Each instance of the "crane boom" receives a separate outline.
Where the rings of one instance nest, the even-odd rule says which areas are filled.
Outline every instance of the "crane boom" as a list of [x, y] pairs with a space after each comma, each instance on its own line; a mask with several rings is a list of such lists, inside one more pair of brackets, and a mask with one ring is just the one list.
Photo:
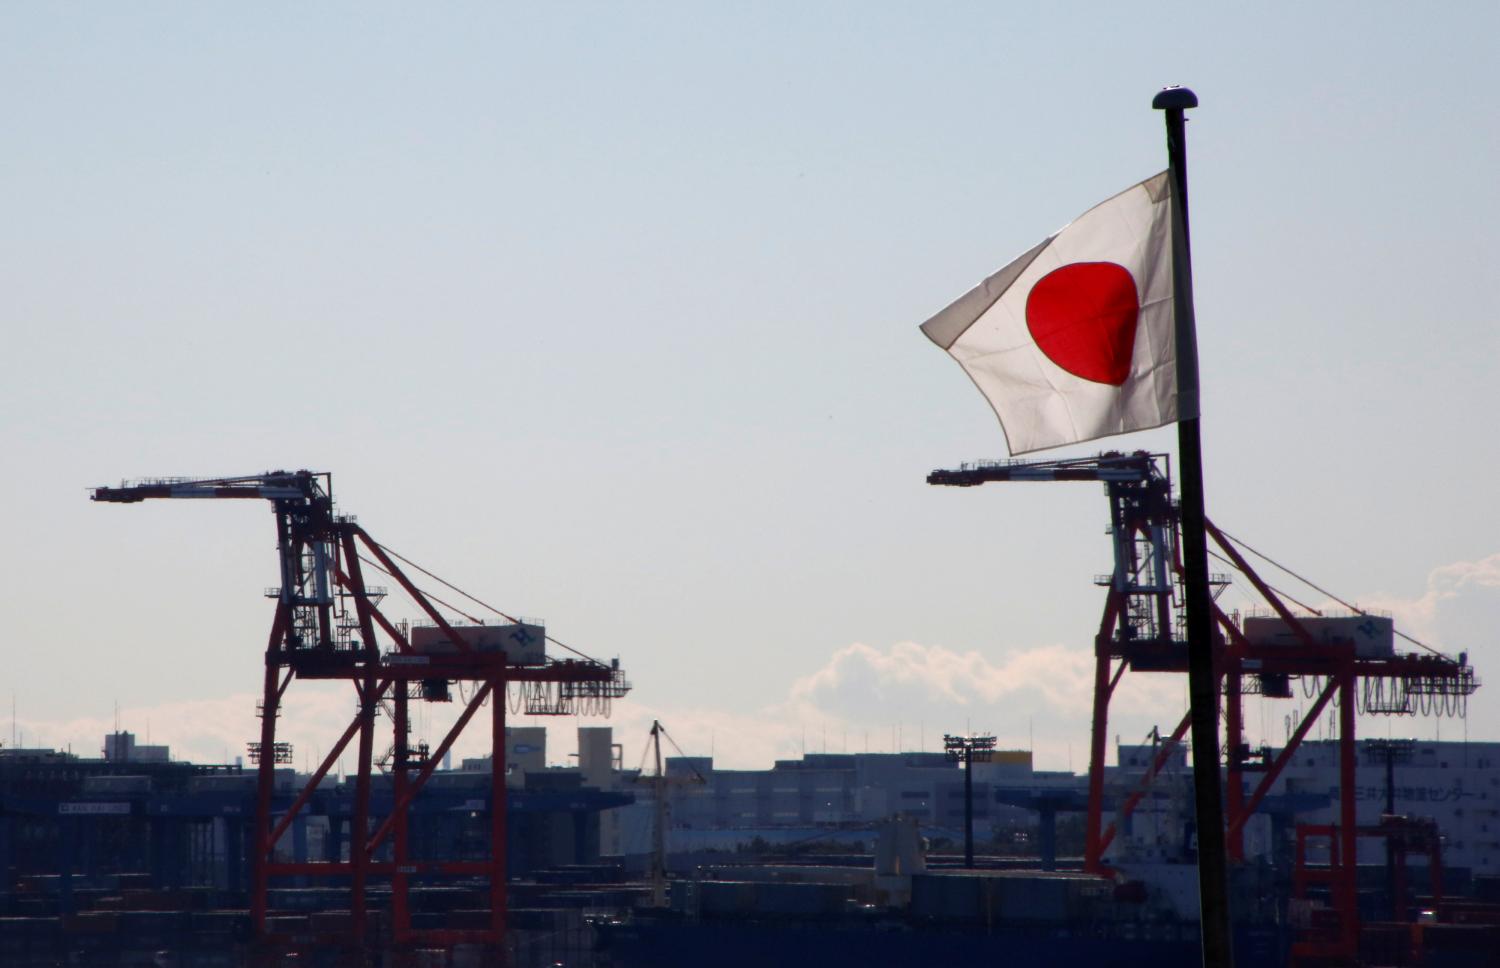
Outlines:
[[108, 503], [136, 503], [149, 499], [198, 499], [213, 498], [236, 499], [264, 499], [276, 501], [315, 500], [328, 497], [330, 475], [303, 470], [295, 472], [278, 471], [240, 477], [214, 478], [164, 478], [127, 481], [116, 487], [103, 486], [94, 489], [91, 500]]
[[932, 485], [968, 487], [991, 482], [1026, 481], [1139, 482], [1147, 480], [1157, 473], [1156, 460], [1159, 456], [1143, 452], [1127, 454], [1112, 452], [1092, 457], [1060, 460], [986, 460], [962, 463], [958, 469], [939, 469], [930, 473], [926, 482]]

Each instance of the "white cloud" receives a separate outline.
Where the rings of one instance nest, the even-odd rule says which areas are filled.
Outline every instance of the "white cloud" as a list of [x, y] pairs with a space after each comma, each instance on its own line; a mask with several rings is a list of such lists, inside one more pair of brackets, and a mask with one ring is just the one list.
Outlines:
[[[836, 651], [822, 668], [794, 683], [790, 691], [791, 705], [849, 726], [897, 728], [909, 738], [915, 727], [926, 735], [928, 749], [937, 749], [942, 733], [970, 730], [995, 733], [1003, 747], [1026, 748], [1033, 746], [1045, 766], [1082, 768], [1091, 722], [1095, 662], [1091, 649], [1052, 645], [1006, 651], [995, 661], [976, 651], [958, 652], [945, 647], [903, 641], [883, 651], [858, 642]], [[1175, 709], [1169, 729], [1183, 709], [1181, 677], [1126, 675], [1111, 704], [1112, 730], [1128, 738], [1147, 730], [1164, 710]]]
[[1473, 647], [1487, 644], [1500, 617], [1500, 552], [1474, 561], [1460, 561], [1438, 567], [1429, 572], [1424, 593], [1414, 598], [1388, 595], [1371, 596], [1362, 602], [1368, 607], [1390, 612], [1396, 621], [1397, 628], [1429, 644], [1449, 652], [1473, 651]]
[[[719, 766], [757, 769], [804, 751], [938, 750], [943, 732], [992, 731], [1007, 748], [1034, 746], [1041, 767], [1084, 769], [1091, 723], [1094, 663], [1090, 647], [1053, 644], [986, 654], [906, 641], [879, 648], [858, 641], [834, 650], [820, 667], [788, 683], [785, 694], [750, 712], [700, 704], [644, 706], [629, 699], [616, 703], [612, 719], [510, 717], [513, 724], [550, 726], [549, 761], [566, 763], [574, 725], [613, 724], [629, 768], [640, 762], [651, 720], [660, 719], [688, 755], [714, 755]], [[1368, 596], [1362, 603], [1394, 613], [1400, 629], [1451, 651], [1468, 650], [1483, 680], [1493, 650], [1488, 641], [1500, 619], [1500, 554], [1434, 568], [1421, 596]], [[180, 701], [122, 710], [121, 725], [145, 741], [170, 744], [176, 757], [211, 763], [244, 755], [245, 743], [258, 737], [257, 695], [246, 692], [213, 699]], [[354, 716], [354, 695], [347, 685], [297, 683], [291, 688], [279, 724], [279, 735], [294, 742], [299, 769], [327, 750]], [[1127, 673], [1111, 704], [1110, 740], [1137, 741], [1153, 726], [1169, 731], [1187, 708], [1183, 676]], [[72, 746], [81, 755], [96, 755], [112, 723], [107, 717], [58, 720], [24, 714], [16, 725], [29, 745]], [[436, 745], [462, 708], [457, 702], [444, 706], [414, 703], [415, 737]], [[1281, 741], [1283, 705], [1246, 709], [1251, 740]], [[454, 759], [486, 753], [488, 731], [476, 722], [455, 746]], [[1500, 723], [1481, 700], [1471, 707], [1474, 738], [1493, 735]], [[377, 756], [390, 741], [378, 732]], [[1438, 728], [1405, 720], [1408, 729]], [[353, 753], [344, 754], [344, 768], [352, 767]]]
[[[859, 642], [837, 649], [819, 669], [790, 683], [783, 698], [749, 712], [699, 705], [649, 707], [627, 700], [615, 703], [611, 719], [511, 716], [511, 724], [550, 726], [548, 761], [566, 763], [576, 725], [613, 725], [629, 768], [640, 763], [651, 721], [659, 718], [688, 755], [713, 755], [721, 767], [764, 768], [776, 759], [819, 751], [939, 750], [941, 734], [972, 729], [997, 733], [1004, 747], [1026, 748], [1034, 725], [1038, 754], [1055, 767], [1083, 768], [1091, 711], [1093, 661], [1088, 651], [1054, 645], [1009, 652], [995, 662], [978, 653], [903, 641], [881, 650]], [[121, 727], [137, 733], [138, 741], [170, 744], [174, 757], [204, 762], [233, 761], [258, 734], [257, 695], [246, 692], [209, 700], [180, 701], [121, 710]], [[278, 721], [278, 737], [293, 742], [297, 768], [315, 765], [355, 715], [354, 694], [346, 684], [293, 683]], [[1165, 705], [1181, 707], [1181, 688], [1172, 677], [1126, 676], [1112, 709], [1128, 736], [1149, 729], [1132, 721]], [[53, 721], [32, 717], [19, 723], [28, 738], [95, 756], [113, 722], [103, 717]], [[461, 710], [461, 700], [446, 706], [413, 703], [414, 737], [435, 747]], [[455, 759], [487, 753], [488, 731], [476, 722], [454, 746]], [[388, 745], [389, 724], [382, 718], [377, 727], [376, 756]], [[353, 748], [342, 757], [345, 770], [353, 767]]]
[[858, 642], [837, 651], [823, 668], [793, 683], [791, 698], [854, 720], [868, 719], [874, 709], [974, 708], [989, 705], [1033, 691], [1060, 711], [1077, 712], [1088, 708], [1093, 661], [1085, 652], [1052, 646], [1012, 654], [996, 665], [977, 652], [959, 653], [943, 647], [902, 641], [884, 652]]

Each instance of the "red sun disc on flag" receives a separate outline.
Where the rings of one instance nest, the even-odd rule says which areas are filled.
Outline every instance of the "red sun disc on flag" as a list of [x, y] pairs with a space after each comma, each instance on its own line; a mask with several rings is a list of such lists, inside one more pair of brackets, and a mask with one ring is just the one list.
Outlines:
[[1084, 262], [1065, 265], [1038, 279], [1027, 296], [1025, 312], [1028, 329], [1040, 350], [1056, 365], [1071, 374], [1092, 382], [1120, 386], [1129, 377], [1140, 305], [1135, 280], [1126, 268], [1113, 262]]

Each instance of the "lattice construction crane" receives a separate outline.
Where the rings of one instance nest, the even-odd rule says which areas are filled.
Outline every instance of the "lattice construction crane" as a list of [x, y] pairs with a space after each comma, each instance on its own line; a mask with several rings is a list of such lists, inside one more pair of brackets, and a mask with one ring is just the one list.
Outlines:
[[[630, 689], [616, 660], [607, 664], [587, 657], [557, 660], [545, 654], [543, 627], [506, 616], [376, 542], [353, 518], [335, 513], [330, 475], [303, 470], [213, 479], [157, 479], [95, 489], [93, 501], [130, 504], [150, 499], [263, 499], [271, 502], [276, 518], [281, 586], [269, 593], [277, 602], [266, 649], [259, 743], [250, 744], [259, 771], [251, 847], [250, 914], [257, 940], [269, 946], [349, 946], [360, 950], [368, 944], [368, 889], [373, 878], [389, 881], [393, 940], [398, 945], [503, 944], [506, 928], [506, 850], [505, 719], [508, 691], [532, 714], [569, 714], [579, 709], [601, 712]], [[487, 700], [491, 710], [490, 857], [478, 860], [413, 859], [408, 844], [409, 817], [413, 801], [450, 748]], [[294, 679], [348, 681], [357, 695], [358, 713], [290, 803], [278, 800], [275, 790], [278, 715]], [[277, 862], [275, 848], [326, 775], [357, 735], [358, 760], [348, 861]], [[350, 931], [327, 936], [286, 938], [268, 929], [268, 889], [272, 877], [336, 877], [350, 886]], [[489, 880], [491, 914], [484, 930], [413, 930], [408, 892], [411, 878], [435, 875], [482, 877]], [[446, 736], [430, 753], [409, 748], [409, 700], [446, 702], [453, 682], [471, 682], [477, 687]], [[392, 725], [393, 806], [383, 818], [372, 814], [371, 780], [377, 709], [387, 703]], [[416, 587], [398, 561], [497, 613], [504, 624], [458, 623], [443, 616], [432, 595]], [[388, 573], [431, 623], [411, 627], [390, 620], [380, 607], [385, 591], [365, 584], [363, 565]], [[388, 861], [380, 851], [388, 840], [392, 845]]]
[[[1243, 574], [1264, 601], [1270, 613], [1237, 620], [1215, 604], [1214, 664], [1220, 683], [1225, 742], [1227, 848], [1231, 861], [1244, 859], [1244, 828], [1318, 718], [1336, 697], [1338, 706], [1340, 786], [1335, 847], [1327, 878], [1339, 928], [1337, 936], [1302, 941], [1293, 953], [1304, 959], [1352, 957], [1358, 946], [1355, 847], [1361, 831], [1356, 822], [1355, 710], [1376, 714], [1460, 714], [1478, 684], [1465, 655], [1397, 653], [1390, 619], [1354, 611], [1350, 616], [1297, 615], [1245, 559], [1245, 549], [1209, 521], [1205, 527], [1227, 564]], [[1183, 633], [1179, 520], [1166, 455], [1139, 452], [1050, 461], [983, 461], [931, 472], [928, 484], [963, 487], [1006, 481], [1102, 481], [1110, 504], [1115, 569], [1095, 582], [1109, 589], [1095, 645], [1095, 671], [1085, 855], [1086, 870], [1107, 874], [1106, 854], [1120, 826], [1138, 806], [1188, 730], [1191, 716], [1185, 713], [1136, 788], [1117, 809], [1114, 821], [1104, 825], [1104, 778], [1109, 702], [1125, 671], [1186, 674], [1189, 649]], [[1290, 699], [1292, 680], [1298, 680], [1314, 701], [1278, 755], [1250, 750], [1243, 737], [1243, 695]], [[1229, 579], [1211, 575], [1209, 584], [1222, 587]], [[1260, 774], [1247, 796], [1247, 778]]]
[[651, 740], [649, 750], [654, 756], [654, 773], [648, 775], [642, 770], [637, 771], [635, 783], [648, 784], [653, 788], [653, 812], [652, 849], [649, 876], [651, 892], [651, 906], [660, 908], [667, 905], [666, 849], [665, 841], [668, 824], [668, 797], [673, 786], [691, 783], [706, 784], [707, 780], [689, 761], [686, 775], [676, 778], [676, 783], [664, 772], [661, 742], [663, 735], [685, 761], [686, 756], [659, 721], [654, 720], [649, 733]]

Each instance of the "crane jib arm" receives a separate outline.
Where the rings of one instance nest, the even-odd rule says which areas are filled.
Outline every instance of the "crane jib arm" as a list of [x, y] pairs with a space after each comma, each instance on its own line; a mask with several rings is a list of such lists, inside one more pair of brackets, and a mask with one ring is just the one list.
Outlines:
[[1155, 455], [1140, 452], [1132, 455], [1105, 454], [1090, 458], [1055, 461], [982, 461], [962, 464], [958, 469], [938, 469], [929, 474], [927, 482], [932, 485], [968, 487], [990, 482], [1021, 481], [1141, 482], [1151, 479], [1156, 474]]
[[260, 499], [274, 501], [310, 501], [327, 496], [326, 481], [328, 475], [304, 471], [273, 471], [245, 476], [210, 478], [161, 478], [127, 481], [116, 487], [98, 487], [93, 490], [91, 497], [94, 501], [112, 503], [136, 503], [149, 499]]
[[182, 499], [193, 498], [227, 498], [281, 500], [294, 500], [307, 496], [302, 490], [292, 487], [254, 486], [145, 485], [128, 487], [103, 487], [95, 489], [92, 497], [94, 501], [117, 503], [136, 503], [147, 499], [166, 498]]

